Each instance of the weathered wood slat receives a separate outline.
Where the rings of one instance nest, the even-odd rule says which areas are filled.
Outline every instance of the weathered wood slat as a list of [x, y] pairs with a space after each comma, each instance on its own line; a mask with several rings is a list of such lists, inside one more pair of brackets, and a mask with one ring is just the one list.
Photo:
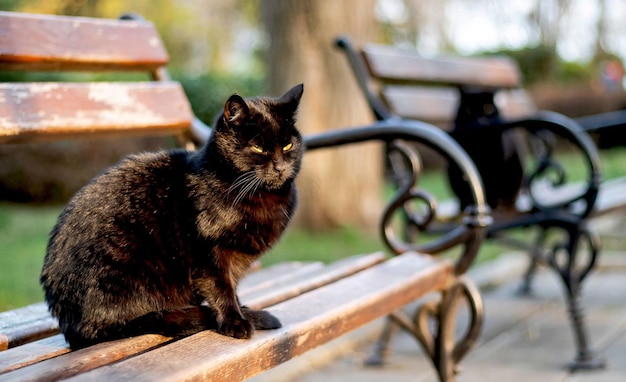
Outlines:
[[28, 342], [54, 334], [58, 332], [58, 324], [56, 320], [52, 318], [48, 312], [47, 306], [43, 303], [38, 303], [22, 308], [0, 313], [0, 351]]
[[47, 308], [45, 303], [37, 303], [28, 306], [4, 312], [0, 312], [0, 333], [3, 333], [3, 330], [14, 326], [20, 323], [30, 322], [34, 320], [37, 320], [41, 317], [42, 313], [47, 313]]
[[19, 142], [50, 139], [58, 139], [90, 135], [140, 132], [144, 134], [155, 133], [175, 133], [191, 127], [193, 116], [189, 103], [180, 84], [173, 82], [141, 82], [139, 83], [9, 83], [0, 84], [0, 142]]
[[[59, 329], [57, 319], [52, 318], [45, 303], [41, 302], [17, 309], [5, 312], [0, 312], [0, 351], [4, 350], [57, 333]], [[299, 278], [323, 267], [323, 263], [286, 262], [262, 269], [246, 276], [242, 281], [243, 293], [249, 293], [276, 284], [270, 280], [281, 280], [280, 275]], [[0, 352], [0, 364], [4, 354]]]
[[11, 371], [4, 374], [0, 374], [0, 380], [5, 381], [54, 381], [102, 366], [110, 364], [125, 358], [131, 355], [139, 353], [158, 346], [169, 340], [159, 335], [144, 335], [138, 337], [98, 344], [87, 348], [65, 354], [59, 357], [50, 358], [23, 368]]
[[[382, 88], [382, 94], [392, 111], [400, 117], [420, 120], [448, 127], [453, 123], [458, 109], [460, 97], [458, 89], [451, 87], [389, 85]], [[523, 118], [535, 112], [536, 108], [526, 92], [518, 90], [503, 90], [496, 93], [495, 102], [502, 117], [510, 119]]]
[[133, 70], [150, 71], [167, 64], [169, 58], [158, 33], [150, 22], [140, 21], [100, 19], [77, 17], [26, 14], [12, 12], [0, 12], [0, 70]]
[[298, 279], [290, 279], [273, 286], [270, 290], [261, 290], [241, 297], [244, 304], [257, 309], [262, 308], [279, 303], [293, 297], [334, 282], [371, 267], [385, 260], [385, 254], [380, 252], [364, 256], [355, 256], [340, 260]]
[[50, 337], [39, 340], [14, 348], [5, 351], [0, 354], [0, 379], [2, 379], [1, 374], [14, 370], [66, 353], [70, 351], [62, 335], [58, 334]]
[[[151, 380], [180, 380], [191, 379], [217, 381], [228, 381], [243, 380], [285, 361], [376, 318], [380, 317], [422, 296], [428, 291], [442, 289], [448, 286], [453, 276], [452, 262], [433, 260], [425, 255], [407, 253], [337, 282], [302, 295], [270, 308], [271, 312], [279, 317], [284, 325], [282, 329], [258, 332], [249, 340], [237, 340], [210, 332], [204, 332], [151, 350], [136, 356], [76, 376], [76, 380]], [[86, 359], [93, 360], [75, 352], [2, 375], [5, 380], [20, 380], [46, 378], [51, 375], [65, 378], [82, 371]], [[108, 350], [99, 353], [112, 353]]]
[[[42, 302], [30, 305], [22, 308], [0, 313], [0, 351], [58, 333], [58, 322], [50, 315], [46, 304]], [[293, 279], [301, 281], [303, 277], [324, 267], [323, 263], [319, 262], [308, 263], [300, 262], [286, 262], [262, 269], [248, 275], [242, 280], [240, 296], [245, 296], [246, 294], [273, 287], [282, 283], [284, 292], [286, 286], [290, 295], [288, 280]], [[0, 352], [0, 364], [5, 354]], [[63, 342], [63, 347], [68, 346]]]
[[[248, 284], [249, 295], [240, 295], [242, 303], [257, 309], [264, 308], [278, 302], [287, 300], [293, 296], [351, 275], [377, 264], [385, 259], [384, 253], [376, 253], [369, 255], [355, 256], [341, 260], [327, 267], [321, 268], [316, 266], [294, 278], [286, 278], [274, 284], [266, 285], [267, 277], [275, 276], [277, 271], [281, 272], [291, 267], [281, 263], [261, 270], [246, 277], [254, 277], [251, 281], [259, 282], [263, 287], [258, 289], [248, 282], [243, 284]], [[54, 336], [50, 343], [47, 339], [0, 352], [0, 375], [5, 371], [15, 369], [11, 361], [19, 358], [24, 365], [31, 364], [55, 357], [68, 351], [67, 345], [61, 336]], [[114, 342], [122, 348], [113, 352], [126, 352], [125, 357], [149, 349], [141, 347], [143, 343], [152, 347], [162, 342], [166, 342], [168, 338], [157, 336], [149, 341], [131, 339]], [[44, 303], [28, 306], [28, 312], [32, 316], [31, 321], [52, 322], [56, 325], [56, 321], [50, 317]], [[4, 333], [12, 338], [14, 342], [20, 339], [16, 326], [6, 325]], [[295, 269], [307, 269], [306, 264], [300, 263]], [[115, 347], [106, 348], [106, 352], [114, 351]], [[96, 367], [102, 364], [95, 362], [92, 367]], [[134, 344], [125, 344], [124, 341], [130, 341]], [[83, 359], [81, 355], [76, 359]], [[22, 338], [21, 343], [25, 342]]]
[[454, 120], [460, 97], [457, 89], [449, 87], [440, 87], [440, 88], [421, 86], [392, 86], [384, 87], [382, 93], [391, 110], [401, 117], [421, 120], [437, 124], [442, 123], [450, 124]]
[[238, 289], [238, 295], [241, 296], [269, 288], [292, 279], [299, 279], [324, 267], [323, 262], [297, 262], [287, 262], [276, 264], [272, 266], [249, 274], [244, 277], [239, 284]]
[[404, 50], [394, 47], [373, 44], [365, 46], [363, 53], [367, 64], [371, 72], [376, 76], [384, 80], [404, 83], [409, 82], [432, 82], [460, 86], [477, 86], [491, 88], [506, 88], [519, 87], [521, 83], [521, 75], [517, 66], [509, 57], [425, 57], [420, 55], [414, 50]]

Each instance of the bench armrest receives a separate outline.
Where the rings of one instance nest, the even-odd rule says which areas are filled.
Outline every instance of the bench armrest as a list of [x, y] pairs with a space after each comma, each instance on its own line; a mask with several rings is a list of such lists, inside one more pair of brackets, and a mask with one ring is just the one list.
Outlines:
[[[422, 122], [392, 119], [365, 126], [336, 130], [319, 134], [306, 136], [304, 140], [308, 150], [313, 150], [374, 140], [386, 142], [391, 149], [404, 157], [409, 165], [410, 176], [402, 181], [396, 193], [386, 207], [379, 227], [383, 240], [393, 253], [398, 254], [410, 251], [415, 251], [431, 254], [436, 254], [458, 245], [464, 245], [464, 252], [455, 264], [455, 273], [460, 274], [465, 272], [474, 260], [483, 237], [485, 229], [491, 222], [480, 175], [464, 150], [448, 135], [436, 127]], [[473, 204], [467, 208], [461, 224], [446, 234], [428, 243], [420, 244], [407, 240], [400, 239], [395, 233], [390, 219], [396, 212], [402, 212], [406, 203], [412, 200], [425, 202], [427, 206], [423, 216], [413, 219], [421, 222], [417, 228], [421, 231], [427, 231], [429, 225], [437, 214], [437, 204], [435, 198], [417, 187], [421, 169], [419, 154], [414, 147], [405, 142], [418, 142], [436, 151], [450, 162], [456, 164], [468, 180], [472, 192]]]

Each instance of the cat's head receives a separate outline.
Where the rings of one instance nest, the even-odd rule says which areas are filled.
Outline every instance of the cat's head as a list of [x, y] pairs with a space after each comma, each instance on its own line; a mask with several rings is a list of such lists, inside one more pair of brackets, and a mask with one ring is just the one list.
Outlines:
[[226, 102], [221, 120], [217, 121], [213, 138], [221, 155], [227, 160], [238, 174], [237, 181], [242, 183], [240, 187], [259, 187], [269, 189], [280, 189], [285, 183], [294, 179], [300, 168], [303, 149], [302, 138], [295, 125], [297, 111], [303, 91], [303, 84], [294, 87], [278, 98], [258, 98], [244, 99], [238, 95], [232, 95]]

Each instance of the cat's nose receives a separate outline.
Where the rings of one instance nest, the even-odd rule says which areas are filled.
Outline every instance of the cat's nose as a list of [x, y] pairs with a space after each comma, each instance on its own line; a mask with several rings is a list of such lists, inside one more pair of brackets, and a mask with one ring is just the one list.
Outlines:
[[280, 158], [278, 158], [273, 160], [273, 168], [280, 174], [281, 174], [286, 170], [288, 165], [287, 164], [284, 159]]

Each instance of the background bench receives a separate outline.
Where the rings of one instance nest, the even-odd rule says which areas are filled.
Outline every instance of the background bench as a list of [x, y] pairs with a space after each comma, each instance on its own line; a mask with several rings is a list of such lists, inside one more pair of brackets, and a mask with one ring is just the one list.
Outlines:
[[[457, 364], [474, 343], [482, 324], [483, 310], [479, 294], [464, 274], [473, 261], [489, 220], [479, 176], [465, 152], [451, 139], [432, 126], [418, 122], [382, 123], [304, 137], [309, 151], [380, 139], [407, 157], [415, 180], [421, 170], [412, 153], [399, 140], [418, 142], [439, 152], [462, 169], [472, 186], [473, 208], [467, 214], [465, 223], [449, 236], [430, 245], [417, 246], [406, 243], [394, 236], [390, 216], [401, 210], [403, 200], [416, 194], [415, 182], [404, 184], [387, 208], [381, 230], [384, 239], [398, 256], [390, 258], [382, 253], [353, 257], [327, 265], [319, 263], [284, 263], [249, 274], [241, 283], [239, 292], [243, 302], [252, 308], [266, 308], [281, 319], [283, 326], [280, 330], [258, 332], [249, 340], [238, 340], [211, 332], [204, 332], [176, 341], [157, 335], [148, 335], [101, 344], [71, 352], [43, 302], [0, 314], [0, 380], [15, 380], [95, 378], [101, 380], [129, 380], [192, 379], [216, 381], [242, 380], [273, 367], [375, 319], [392, 313], [410, 329], [432, 359], [442, 381], [453, 380]], [[181, 143], [189, 147], [207, 140], [210, 129], [194, 116], [184, 92], [178, 83], [170, 80], [165, 67], [168, 57], [160, 37], [151, 23], [131, 17], [109, 20], [0, 12], [0, 70], [27, 71], [147, 72], [146, 81], [130, 82], [71, 82], [41, 82], [0, 83], [0, 144], [17, 144], [36, 141], [78, 139], [97, 136], [117, 136], [166, 134], [181, 137]], [[439, 301], [422, 305], [413, 321], [398, 310], [432, 291], [440, 295]], [[457, 304], [464, 301], [469, 310], [466, 333], [456, 339]], [[460, 248], [457, 261], [432, 256], [448, 248]], [[434, 328], [425, 324], [430, 317], [436, 322]]]
[[[626, 206], [626, 178], [601, 183], [598, 154], [593, 142], [577, 122], [558, 114], [536, 110], [529, 96], [521, 87], [521, 74], [514, 61], [506, 57], [460, 57], [454, 56], [424, 57], [414, 50], [373, 44], [357, 47], [351, 45], [348, 38], [342, 36], [335, 42], [345, 53], [373, 113], [379, 121], [420, 120], [435, 124], [455, 138], [473, 159], [481, 174], [489, 203], [493, 209], [494, 223], [487, 229], [487, 237], [526, 250], [532, 259], [521, 291], [529, 293], [531, 280], [538, 263], [546, 264], [555, 271], [563, 283], [576, 346], [576, 358], [571, 368], [593, 368], [604, 366], [591, 348], [583, 320], [583, 309], [580, 303], [580, 292], [583, 281], [595, 265], [599, 251], [599, 240], [586, 227], [590, 218], [618, 210]], [[463, 210], [465, 196], [462, 189], [455, 192], [454, 200], [439, 206], [437, 217], [425, 221], [412, 211], [406, 211], [407, 237], [414, 227], [439, 232], [454, 228], [456, 214]], [[626, 122], [623, 112], [580, 118], [588, 130], [615, 127]], [[569, 167], [563, 165], [555, 154], [559, 151], [569, 152], [585, 173], [577, 178], [569, 177]], [[493, 192], [504, 185], [516, 186], [515, 181], [521, 188], [510, 204], [501, 202]], [[394, 179], [401, 185], [405, 163], [395, 160], [390, 166]], [[511, 149], [521, 155], [521, 168], [504, 165]], [[518, 236], [508, 234], [521, 228], [529, 232]], [[456, 175], [453, 167], [449, 171], [450, 179]]]

